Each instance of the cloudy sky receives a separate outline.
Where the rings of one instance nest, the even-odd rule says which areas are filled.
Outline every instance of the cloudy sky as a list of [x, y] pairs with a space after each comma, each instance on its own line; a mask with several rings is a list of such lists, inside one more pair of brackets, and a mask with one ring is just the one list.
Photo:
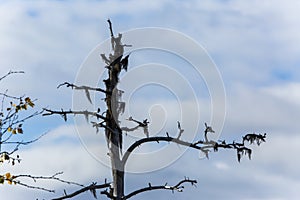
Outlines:
[[[242, 159], [241, 163], [237, 162], [235, 152], [230, 151], [212, 152], [209, 160], [199, 158], [198, 152], [190, 150], [185, 151], [176, 145], [172, 148], [184, 152], [183, 156], [152, 170], [148, 168], [152, 161], [135, 162], [130, 166], [133, 170], [144, 169], [148, 173], [131, 173], [126, 176], [126, 193], [150, 183], [157, 185], [166, 183], [175, 184], [185, 176], [198, 180], [197, 188], [186, 186], [184, 192], [172, 194], [168, 191], [156, 191], [143, 194], [132, 199], [196, 199], [244, 199], [258, 200], [277, 199], [283, 200], [298, 199], [300, 184], [299, 161], [298, 156], [300, 140], [299, 132], [300, 80], [299, 60], [300, 46], [300, 3], [295, 0], [282, 1], [278, 0], [251, 1], [221, 0], [212, 1], [204, 0], [173, 1], [169, 0], [139, 1], [49, 1], [0, 1], [0, 74], [3, 75], [10, 70], [24, 70], [25, 74], [12, 76], [2, 81], [0, 86], [1, 92], [9, 88], [9, 93], [14, 95], [25, 94], [37, 99], [37, 108], [47, 107], [55, 109], [70, 108], [75, 101], [69, 88], [56, 89], [57, 85], [65, 81], [75, 82], [80, 75], [85, 60], [105, 40], [110, 38], [106, 20], [110, 18], [113, 23], [115, 32], [125, 32], [132, 29], [149, 27], [166, 28], [186, 35], [205, 48], [222, 78], [226, 94], [226, 102], [219, 99], [214, 102], [205, 80], [197, 82], [192, 70], [181, 76], [190, 88], [203, 88], [203, 93], [196, 91], [194, 96], [187, 94], [185, 89], [177, 91], [174, 85], [163, 87], [143, 87], [135, 90], [127, 107], [138, 119], [151, 118], [150, 135], [163, 134], [168, 130], [172, 135], [176, 135], [176, 121], [186, 116], [176, 109], [192, 111], [194, 97], [199, 104], [200, 118], [195, 122], [199, 132], [203, 131], [205, 121], [210, 122], [212, 108], [225, 104], [226, 115], [220, 139], [239, 140], [243, 134], [252, 132], [267, 133], [267, 143], [254, 148], [252, 160]], [[19, 153], [22, 159], [21, 163], [13, 167], [7, 164], [0, 166], [0, 174], [9, 171], [16, 174], [50, 175], [63, 170], [62, 178], [86, 184], [93, 182], [101, 183], [106, 177], [110, 181], [110, 169], [100, 162], [107, 159], [96, 154], [106, 155], [105, 144], [100, 133], [96, 134], [95, 130], [86, 128], [81, 119], [64, 122], [59, 116], [35, 118], [24, 125], [24, 139], [34, 138], [43, 133], [48, 132], [42, 139], [28, 147], [20, 148]], [[127, 80], [131, 80], [129, 74], [136, 75], [140, 65], [156, 62], [169, 66], [168, 71], [183, 73], [181, 66], [189, 65], [183, 61], [173, 62], [175, 58], [162, 52], [146, 51], [132, 52]], [[61, 196], [65, 187], [69, 192], [77, 188], [50, 182], [43, 182], [44, 186], [56, 189], [56, 194], [50, 194], [17, 186], [4, 185], [0, 187], [1, 198], [14, 199], [40, 199]], [[150, 145], [139, 148], [140, 155], [146, 155], [148, 151], [165, 146]], [[187, 132], [194, 127], [191, 119], [185, 118], [182, 125]], [[152, 77], [159, 77], [165, 73], [156, 69], [145, 74]], [[94, 61], [96, 71], [89, 71], [91, 75], [103, 68], [103, 63]], [[93, 199], [92, 195], [88, 193], [74, 199]], [[143, 137], [142, 132], [138, 132], [127, 140]], [[174, 96], [184, 97], [177, 106], [178, 101], [173, 100]], [[180, 41], [172, 40], [173, 45], [184, 45]], [[202, 139], [200, 134], [195, 140]], [[123, 41], [129, 44], [135, 41]], [[180, 81], [179, 88], [184, 86]], [[90, 80], [88, 73], [85, 77]], [[165, 156], [170, 156], [166, 151]]]

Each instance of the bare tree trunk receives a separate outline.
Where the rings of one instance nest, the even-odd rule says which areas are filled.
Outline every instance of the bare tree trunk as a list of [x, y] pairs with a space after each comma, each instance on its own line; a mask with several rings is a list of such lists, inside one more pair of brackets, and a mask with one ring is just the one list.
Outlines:
[[[111, 191], [116, 200], [121, 200], [121, 199], [124, 195], [124, 174], [123, 165], [121, 161], [120, 154], [120, 139], [119, 134], [123, 133], [119, 132], [118, 128], [114, 128], [113, 131], [106, 129], [106, 132], [108, 136], [109, 150], [111, 151], [109, 152], [111, 160], [112, 174], [113, 180], [112, 191]], [[109, 127], [113, 127], [111, 126], [116, 125], [113, 118], [110, 113], [109, 115], [109, 109], [107, 115], [108, 121], [107, 126]]]
[[116, 187], [116, 189], [114, 190], [116, 194], [114, 194], [114, 196], [116, 195], [116, 200], [121, 200], [124, 195], [124, 172], [119, 170], [115, 170], [117, 171], [114, 171], [114, 184]]
[[1, 129], [2, 131], [2, 125], [0, 128], [0, 153], [2, 149], [2, 134]]
[[111, 162], [113, 181], [113, 183], [111, 191], [113, 195], [112, 199], [121, 200], [124, 196], [124, 165], [122, 161], [122, 144], [123, 140], [122, 131], [119, 126], [119, 120], [118, 120], [120, 112], [119, 107], [119, 92], [117, 88], [117, 85], [119, 81], [119, 75], [122, 68], [121, 59], [123, 55], [124, 51], [124, 46], [121, 41], [123, 35], [119, 33], [117, 38], [113, 35], [112, 24], [110, 20], [108, 20], [110, 32], [111, 32], [111, 42], [113, 53], [107, 58], [103, 54], [101, 55], [107, 65], [108, 71], [108, 79], [104, 80], [106, 87], [106, 102], [107, 106], [106, 121], [106, 137], [108, 145]]
[[[112, 66], [109, 70], [109, 77], [107, 81], [106, 88], [107, 93], [106, 98], [107, 109], [106, 118], [106, 134], [111, 162], [113, 181], [113, 187], [111, 192], [116, 200], [120, 200], [124, 195], [124, 169], [121, 158], [122, 146], [122, 131], [119, 127], [118, 120], [119, 116], [118, 107], [118, 93], [117, 86], [119, 77], [120, 69], [120, 63], [116, 63], [116, 64]], [[116, 57], [113, 58], [116, 59]]]

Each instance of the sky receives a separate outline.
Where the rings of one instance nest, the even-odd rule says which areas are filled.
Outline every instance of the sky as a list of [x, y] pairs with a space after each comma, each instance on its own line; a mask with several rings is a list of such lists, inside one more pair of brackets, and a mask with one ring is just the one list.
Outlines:
[[[73, 94], [70, 88], [55, 88], [65, 81], [81, 83], [83, 76], [85, 81], [98, 81], [106, 74], [101, 74], [104, 64], [93, 55], [100, 54], [110, 36], [107, 23], [108, 17], [112, 20], [115, 33], [133, 30], [143, 30], [147, 27], [155, 27], [155, 30], [168, 30], [170, 35], [144, 35], [146, 39], [158, 45], [173, 47], [184, 54], [191, 55], [190, 59], [211, 58], [211, 63], [204, 62], [200, 64], [211, 67], [204, 77], [195, 72], [188, 61], [177, 55], [156, 49], [148, 49], [133, 51], [134, 46], [125, 50], [131, 51], [128, 73], [122, 73], [121, 88], [133, 90], [124, 94], [127, 105], [123, 120], [131, 115], [138, 119], [150, 118], [150, 135], [164, 135], [167, 130], [172, 136], [177, 134], [177, 120], [181, 120], [186, 139], [191, 136], [194, 141], [201, 139], [205, 121], [220, 130], [217, 134], [220, 139], [233, 140], [237, 141], [246, 133], [267, 133], [267, 142], [258, 147], [253, 146], [253, 153], [251, 162], [245, 158], [238, 164], [235, 152], [229, 151], [211, 152], [209, 160], [199, 158], [199, 152], [189, 150], [173, 145], [171, 149], [177, 153], [167, 151], [157, 156], [155, 149], [163, 150], [168, 144], [147, 145], [140, 147], [128, 168], [132, 172], [126, 175], [126, 193], [145, 186], [150, 182], [154, 185], [175, 184], [186, 176], [198, 181], [197, 187], [186, 185], [183, 193], [164, 191], [155, 191], [142, 194], [131, 199], [203, 199], [288, 200], [299, 199], [300, 180], [298, 152], [300, 152], [299, 118], [300, 86], [300, 44], [300, 2], [293, 0], [282, 1], [278, 0], [249, 1], [227, 0], [197, 0], [178, 1], [174, 0], [134, 1], [98, 1], [94, 0], [82, 1], [49, 1], [4, 1], [0, 2], [0, 76], [11, 70], [24, 70], [25, 74], [13, 75], [0, 82], [0, 91], [7, 89], [11, 95], [27, 94], [36, 100], [36, 108], [67, 109], [77, 105], [79, 96], [85, 98], [84, 93], [77, 92]], [[24, 124], [24, 139], [34, 138], [46, 132], [48, 133], [34, 144], [20, 148], [18, 152], [22, 159], [21, 163], [12, 167], [7, 163], [0, 165], [0, 173], [50, 175], [63, 171], [61, 178], [89, 185], [93, 182], [102, 183], [106, 177], [110, 181], [110, 170], [105, 164], [107, 159], [103, 135], [88, 127], [83, 118], [70, 118], [66, 124], [60, 116], [34, 118]], [[69, 193], [77, 188], [54, 182], [41, 182], [43, 186], [55, 189], [55, 194], [5, 184], [0, 187], [1, 199], [46, 199], [62, 195], [65, 188]], [[125, 146], [143, 136], [143, 132], [136, 132], [126, 137]], [[194, 48], [187, 49], [184, 42], [192, 41], [203, 48], [199, 55]], [[187, 40], [165, 40], [173, 34], [187, 36]], [[222, 99], [222, 90], [214, 97], [216, 87], [224, 88], [226, 100]], [[89, 192], [73, 199], [94, 199]], [[140, 34], [134, 41], [123, 41], [129, 44], [138, 44], [143, 38]], [[91, 108], [102, 104], [84, 102], [81, 106]], [[154, 80], [167, 81], [159, 84], [148, 84]], [[217, 125], [212, 119], [213, 114], [219, 121]], [[145, 159], [152, 152], [155, 158]], [[102, 97], [93, 95], [93, 101]], [[84, 67], [91, 60], [92, 66]], [[223, 107], [226, 113], [223, 121]], [[135, 76], [139, 77], [133, 82]], [[138, 160], [140, 154], [142, 161]]]

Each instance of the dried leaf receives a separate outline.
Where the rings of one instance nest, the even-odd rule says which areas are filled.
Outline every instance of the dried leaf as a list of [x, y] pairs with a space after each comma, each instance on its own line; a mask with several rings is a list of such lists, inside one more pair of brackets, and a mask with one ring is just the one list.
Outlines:
[[89, 121], [88, 117], [88, 113], [86, 113], [84, 114], [86, 121], [87, 123]]
[[85, 93], [87, 98], [92, 105], [92, 102], [89, 91], [88, 89], [85, 89]]
[[250, 149], [248, 149], [248, 155], [250, 161], [251, 159], [252, 150]]
[[23, 104], [21, 107], [22, 109], [27, 110], [27, 104]]
[[96, 200], [97, 198], [96, 189], [92, 188], [94, 189], [90, 189], [90, 191], [93, 195]]
[[16, 108], [16, 112], [19, 112], [17, 111], [21, 110], [21, 106], [19, 105], [17, 105]]
[[66, 114], [62, 114], [62, 116], [65, 122], [67, 121], [67, 115]]
[[27, 98], [26, 96], [25, 101], [29, 106], [34, 107], [35, 104], [34, 104], [28, 96]]
[[148, 139], [149, 137], [149, 135], [148, 126], [144, 126], [146, 127], [143, 127], [144, 133]]
[[241, 154], [238, 148], [237, 150], [237, 154], [238, 162], [240, 162], [241, 158]]
[[28, 105], [31, 107], [34, 107], [36, 105], [34, 103], [30, 101], [29, 103], [28, 101]]
[[22, 134], [23, 134], [23, 132], [22, 128], [17, 128], [17, 133]]
[[128, 65], [128, 61], [129, 55], [128, 55], [123, 59], [122, 58], [121, 63], [122, 65], [124, 70], [127, 71]]
[[11, 174], [10, 173], [6, 173], [5, 176], [6, 179], [10, 179], [11, 178]]
[[5, 152], [4, 155], [4, 160], [9, 160], [10, 159], [9, 154], [8, 156]]

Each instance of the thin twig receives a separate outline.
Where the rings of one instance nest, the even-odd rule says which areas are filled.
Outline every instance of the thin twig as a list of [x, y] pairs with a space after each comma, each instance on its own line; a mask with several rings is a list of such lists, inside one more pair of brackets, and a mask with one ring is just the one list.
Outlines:
[[111, 37], [115, 37], [114, 36], [112, 28], [112, 24], [109, 18], [107, 21], [109, 23], [109, 27], [111, 35]]
[[50, 180], [54, 180], [64, 183], [72, 185], [81, 186], [79, 187], [84, 187], [84, 185], [69, 181], [66, 181], [59, 178], [56, 176], [63, 174], [63, 172], [58, 172], [51, 176], [40, 176], [24, 175], [16, 175], [13, 177], [18, 178], [29, 178], [34, 180], [35, 183], [37, 179]]
[[147, 187], [142, 188], [134, 191], [127, 195], [122, 198], [124, 200], [126, 200], [138, 194], [149, 191], [154, 190], [171, 190], [173, 192], [175, 191], [182, 192], [184, 188], [185, 187], [181, 185], [184, 183], [192, 183], [190, 184], [194, 185], [198, 182], [195, 180], [183, 179], [185, 180], [181, 180], [180, 182], [173, 186], [168, 186], [166, 183], [165, 185], [153, 186], [149, 183], [149, 186]]
[[[8, 91], [7, 89], [5, 93], [0, 93], [1, 96], [12, 99], [18, 100], [22, 99], [25, 95], [20, 96], [22, 97], [17, 97], [9, 95], [7, 95], [7, 91]], [[3, 101], [2, 99], [2, 103], [3, 105]]]
[[78, 195], [87, 191], [92, 191], [97, 189], [101, 189], [105, 188], [110, 187], [110, 183], [106, 183], [99, 185], [95, 184], [97, 183], [93, 183], [90, 185], [85, 187], [70, 194], [65, 195], [65, 196], [52, 199], [53, 200], [59, 200], [68, 199]]
[[105, 90], [100, 88], [96, 88], [87, 86], [79, 86], [72, 84], [68, 82], [64, 82], [64, 83], [58, 85], [57, 88], [59, 88], [65, 85], [67, 87], [71, 87], [72, 89], [81, 90], [88, 90], [97, 91], [105, 93], [110, 93]]
[[22, 174], [20, 175], [16, 175], [10, 176], [4, 179], [6, 181], [32, 189], [35, 189], [49, 192], [54, 193], [55, 191], [56, 190], [48, 189], [43, 187], [31, 185], [20, 181], [18, 178], [27, 178], [31, 179], [35, 182], [37, 182], [37, 180], [53, 180], [68, 184], [75, 185], [82, 187], [84, 187], [85, 186], [74, 182], [66, 181], [59, 178], [57, 176], [62, 174], [64, 172], [58, 172], [51, 176], [38, 176], [26, 175]]
[[90, 115], [95, 117], [98, 118], [105, 120], [106, 120], [106, 117], [103, 116], [96, 112], [84, 111], [71, 111], [73, 110], [65, 111], [63, 110], [59, 111], [55, 111], [48, 109], [44, 108], [43, 110], [47, 112], [42, 114], [43, 116], [47, 116], [57, 114], [63, 116], [63, 117], [65, 120], [65, 121], [67, 120], [66, 115], [70, 114], [79, 115], [86, 115], [84, 116]]
[[8, 76], [12, 74], [22, 73], [26, 73], [23, 71], [14, 71], [10, 70], [7, 74], [1, 77], [0, 76], [0, 81], [7, 77]]

